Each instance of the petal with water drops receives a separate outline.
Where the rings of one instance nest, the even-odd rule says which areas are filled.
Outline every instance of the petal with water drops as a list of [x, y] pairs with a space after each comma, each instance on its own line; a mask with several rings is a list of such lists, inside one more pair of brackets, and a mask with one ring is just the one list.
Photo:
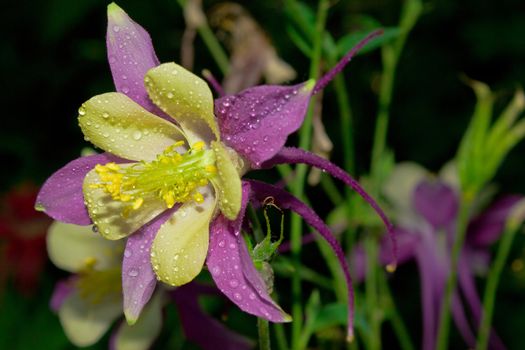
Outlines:
[[154, 240], [151, 250], [151, 262], [158, 279], [172, 286], [179, 286], [187, 283], [194, 279], [201, 271], [208, 250], [209, 226], [216, 207], [216, 198], [211, 188], [207, 185], [201, 192], [203, 199], [203, 203], [197, 203], [193, 201], [184, 203], [160, 228]]
[[86, 138], [97, 147], [123, 158], [138, 161], [142, 160], [149, 161], [154, 160], [164, 149], [178, 141], [184, 141], [185, 139], [180, 129], [172, 123], [168, 122], [149, 112], [122, 93], [106, 93], [94, 97], [83, 104], [79, 109], [79, 124]]

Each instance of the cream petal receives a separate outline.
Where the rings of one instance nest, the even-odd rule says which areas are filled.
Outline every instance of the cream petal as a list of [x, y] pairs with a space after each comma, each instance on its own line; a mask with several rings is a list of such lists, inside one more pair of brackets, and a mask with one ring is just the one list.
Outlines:
[[201, 271], [207, 254], [209, 241], [209, 226], [216, 207], [216, 197], [209, 186], [200, 192], [204, 195], [204, 202], [200, 204], [189, 202], [185, 204], [161, 227], [156, 236], [151, 249], [151, 262], [158, 279], [170, 285], [179, 286], [187, 283], [194, 279]]
[[383, 192], [385, 196], [396, 210], [398, 219], [399, 222], [410, 226], [410, 227], [418, 221], [417, 214], [415, 214], [412, 205], [412, 199], [413, 193], [417, 185], [429, 175], [428, 171], [416, 163], [408, 162], [402, 162], [397, 165], [385, 182], [383, 188]]
[[99, 270], [105, 269], [119, 265], [123, 248], [123, 243], [107, 240], [94, 233], [91, 226], [82, 226], [55, 221], [49, 228], [47, 238], [47, 249], [49, 257], [53, 264], [61, 269], [74, 273], [78, 271], [85, 266], [87, 262], [95, 261], [95, 268]]
[[[83, 191], [89, 214], [99, 233], [106, 239], [115, 240], [125, 237], [131, 234], [165, 210], [165, 203], [159, 199], [155, 198], [148, 200], [138, 209], [132, 210], [126, 215], [124, 215], [126, 207], [130, 206], [130, 202], [123, 202], [112, 199], [111, 195], [100, 188], [92, 188], [101, 181], [96, 170], [91, 170], [86, 176], [84, 180]], [[122, 164], [121, 167], [131, 166], [133, 164]]]
[[86, 138], [99, 148], [125, 159], [151, 161], [166, 148], [176, 142], [185, 139], [180, 129], [173, 124], [149, 112], [125, 95], [113, 92], [95, 96], [83, 104], [79, 110], [79, 124]]
[[175, 119], [182, 127], [191, 144], [202, 139], [207, 142], [215, 138], [219, 139], [219, 134], [214, 112], [213, 96], [206, 82], [186, 69], [172, 62], [163, 64], [149, 70], [145, 78], [146, 88], [152, 101], [165, 112]]
[[211, 145], [216, 157], [216, 163], [218, 171], [214, 184], [217, 190], [218, 204], [221, 211], [229, 220], [234, 220], [239, 213], [241, 207], [242, 191], [241, 179], [228, 151], [222, 143], [213, 141]]
[[78, 291], [74, 291], [64, 302], [61, 306], [58, 313], [60, 321], [66, 335], [71, 342], [77, 346], [82, 347], [91, 345], [95, 343], [101, 338], [111, 325], [122, 313], [122, 299], [116, 299], [108, 300], [95, 304], [89, 303], [80, 297]]
[[125, 322], [122, 323], [117, 332], [114, 347], [115, 350], [140, 350], [149, 349], [152, 344], [159, 334], [162, 326], [162, 293], [156, 293], [151, 300], [145, 307], [138, 321], [133, 325], [129, 325]]

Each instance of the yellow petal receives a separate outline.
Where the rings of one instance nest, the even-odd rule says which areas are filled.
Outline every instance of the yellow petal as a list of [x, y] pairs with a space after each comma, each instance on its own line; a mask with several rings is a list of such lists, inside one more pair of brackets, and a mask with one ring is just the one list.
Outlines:
[[98, 270], [106, 269], [117, 266], [121, 263], [121, 257], [124, 246], [121, 242], [110, 241], [103, 238], [92, 230], [92, 226], [82, 226], [63, 223], [56, 221], [49, 227], [47, 238], [47, 249], [49, 257], [53, 264], [61, 269], [74, 273], [77, 272], [89, 263], [95, 263], [94, 267]]
[[215, 120], [213, 98], [211, 91], [205, 81], [182, 67], [174, 63], [167, 63], [158, 66], [148, 71], [145, 78], [146, 88], [152, 101], [164, 111], [176, 120], [182, 127], [187, 137], [191, 144], [200, 140], [211, 141], [214, 137], [219, 139], [218, 127]]
[[194, 279], [202, 269], [207, 254], [209, 237], [209, 225], [214, 213], [216, 202], [215, 196], [209, 186], [202, 190], [204, 200], [202, 203], [188, 202], [181, 207], [159, 230], [154, 240], [151, 251], [151, 262], [158, 279], [170, 285], [179, 286], [187, 283]]
[[61, 306], [58, 313], [60, 322], [68, 339], [77, 346], [82, 347], [91, 345], [95, 343], [101, 338], [111, 325], [122, 313], [122, 300], [109, 300], [96, 304], [88, 303], [80, 297], [77, 291], [74, 291], [64, 302]]
[[240, 177], [236, 167], [232, 161], [230, 153], [221, 142], [214, 142], [212, 144], [212, 148], [216, 155], [217, 177], [213, 180], [218, 198], [218, 204], [221, 211], [228, 219], [233, 220], [237, 217], [241, 207], [242, 193], [242, 186]]
[[[95, 186], [100, 182], [100, 178], [95, 169], [91, 170], [86, 176], [84, 180], [83, 189], [84, 197], [89, 214], [99, 233], [104, 237], [111, 240], [116, 240], [128, 236], [145, 224], [154, 218], [166, 209], [164, 202], [155, 197], [148, 200], [139, 208], [135, 210], [129, 208], [132, 203], [115, 200], [101, 188]], [[119, 164], [120, 167], [130, 166], [133, 164]]]
[[176, 142], [184, 139], [180, 129], [173, 124], [147, 111], [124, 94], [118, 93], [106, 93], [92, 98], [83, 104], [79, 110], [79, 124], [86, 138], [96, 146], [106, 151], [126, 159], [151, 161], [166, 148]]
[[129, 325], [125, 322], [123, 322], [116, 336], [115, 349], [118, 350], [138, 350], [149, 349], [152, 344], [159, 334], [162, 326], [162, 293], [156, 293], [145, 307], [138, 321], [133, 325]]

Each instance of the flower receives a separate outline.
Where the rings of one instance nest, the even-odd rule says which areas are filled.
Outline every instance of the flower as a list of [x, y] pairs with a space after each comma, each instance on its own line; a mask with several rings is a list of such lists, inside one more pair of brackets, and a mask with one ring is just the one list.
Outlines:
[[[51, 308], [58, 313], [60, 321], [68, 339], [77, 346], [88, 346], [97, 342], [107, 331], [114, 322], [121, 318], [123, 313], [121, 288], [121, 261], [125, 246], [124, 241], [113, 241], [104, 239], [99, 235], [93, 233], [93, 226], [83, 226], [54, 222], [50, 228], [47, 239], [47, 246], [51, 261], [58, 267], [72, 273], [71, 277], [57, 283], [51, 301]], [[132, 326], [122, 321], [114, 330], [110, 340], [110, 348], [115, 350], [138, 349], [148, 349], [160, 333], [162, 325], [162, 310], [168, 299], [172, 299], [177, 305], [183, 329], [187, 339], [196, 343], [206, 350], [216, 349], [210, 343], [211, 338], [214, 345], [224, 349], [251, 349], [251, 342], [245, 338], [232, 332], [203, 312], [198, 304], [198, 296], [205, 294], [216, 294], [214, 290], [208, 287], [192, 283], [173, 291], [159, 288], [144, 308], [139, 320]], [[200, 327], [193, 327], [198, 322]]]
[[[342, 180], [365, 198], [378, 212], [389, 227], [388, 221], [377, 205], [348, 174], [333, 164], [306, 151], [284, 147], [288, 135], [296, 131], [302, 123], [311, 96], [321, 90], [350, 60], [357, 51], [380, 32], [374, 32], [352, 50], [329, 72], [317, 82], [309, 81], [293, 86], [258, 86], [213, 101], [211, 92], [203, 80], [174, 63], [159, 64], [148, 33], [115, 4], [108, 5], [108, 26], [107, 39], [108, 57], [117, 92], [95, 96], [79, 108], [79, 122], [87, 140], [108, 153], [75, 159], [50, 177], [42, 188], [35, 206], [58, 221], [82, 225], [94, 223], [101, 235], [112, 240], [128, 237], [122, 265], [124, 311], [128, 322], [134, 323], [155, 289], [157, 279], [170, 285], [179, 286], [190, 282], [201, 270], [205, 260], [219, 289], [244, 311], [275, 322], [290, 321], [289, 317], [271, 298], [263, 281], [250, 258], [240, 232], [246, 206], [249, 201], [262, 202], [271, 195], [280, 206], [298, 212], [328, 240], [345, 268], [351, 309], [353, 300], [350, 277], [341, 248], [318, 216], [301, 202], [283, 191], [269, 185], [252, 181], [241, 182], [241, 176], [250, 169], [265, 168], [281, 163], [305, 163], [322, 169]], [[349, 334], [352, 329], [352, 308], [349, 314]]]
[[[432, 178], [428, 172], [416, 163], [399, 163], [385, 183], [384, 194], [392, 205], [397, 222], [396, 229], [399, 248], [399, 263], [415, 259], [419, 268], [421, 283], [421, 292], [423, 319], [423, 336], [422, 349], [434, 349], [439, 322], [440, 307], [445, 289], [446, 281], [450, 268], [450, 256], [456, 228], [455, 224], [459, 205], [459, 182], [456, 168], [451, 163], [443, 168], [438, 178]], [[477, 329], [481, 317], [481, 302], [477, 292], [474, 277], [476, 272], [486, 272], [489, 264], [489, 248], [502, 234], [506, 219], [512, 208], [519, 200], [520, 196], [506, 196], [498, 200], [480, 214], [471, 219], [467, 231], [466, 241], [460, 256], [458, 268], [459, 290], [453, 296], [452, 313], [458, 329], [470, 348], [475, 346], [475, 337], [472, 331]], [[354, 251], [353, 260], [357, 278], [362, 279], [366, 269], [364, 253], [360, 247]], [[389, 243], [384, 241], [381, 248], [380, 261], [387, 264]], [[474, 322], [470, 325], [461, 300], [467, 301]], [[492, 348], [504, 348], [497, 336], [493, 335], [491, 339]]]
[[45, 233], [52, 220], [44, 215], [33, 210], [33, 204], [39, 191], [38, 187], [30, 183], [23, 183], [13, 188], [1, 198], [0, 205], [0, 287], [8, 276], [12, 275], [17, 289], [25, 295], [34, 295], [47, 259], [45, 248]]

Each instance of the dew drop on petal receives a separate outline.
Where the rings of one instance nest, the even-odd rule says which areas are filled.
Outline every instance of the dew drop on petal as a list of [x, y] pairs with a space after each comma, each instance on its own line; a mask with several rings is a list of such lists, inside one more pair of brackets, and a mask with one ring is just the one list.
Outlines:
[[120, 27], [116, 25], [113, 26], [113, 31], [115, 32], [119, 32], [120, 31]]
[[229, 285], [233, 288], [234, 288], [238, 287], [239, 283], [236, 279], [233, 279], [229, 281]]
[[137, 130], [138, 131], [133, 132], [133, 136], [132, 134], [133, 139], [138, 141], [139, 140], [140, 140], [142, 136], [142, 132]]
[[137, 277], [138, 275], [138, 270], [134, 268], [131, 268], [128, 272], [128, 276], [133, 277]]
[[126, 249], [124, 252], [124, 256], [127, 258], [131, 257], [132, 253], [129, 249]]

